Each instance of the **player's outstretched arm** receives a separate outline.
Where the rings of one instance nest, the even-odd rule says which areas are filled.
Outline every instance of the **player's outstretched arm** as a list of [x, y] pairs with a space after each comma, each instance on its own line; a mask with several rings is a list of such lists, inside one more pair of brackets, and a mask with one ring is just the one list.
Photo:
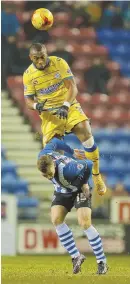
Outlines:
[[69, 153], [73, 155], [74, 154], [74, 150], [65, 143], [64, 141], [57, 138], [53, 138], [40, 152], [38, 156], [39, 159], [40, 157], [40, 156], [51, 153], [54, 151], [58, 151], [62, 150]]
[[33, 98], [25, 97], [25, 102], [28, 108], [33, 110], [34, 108], [34, 104], [35, 102]]

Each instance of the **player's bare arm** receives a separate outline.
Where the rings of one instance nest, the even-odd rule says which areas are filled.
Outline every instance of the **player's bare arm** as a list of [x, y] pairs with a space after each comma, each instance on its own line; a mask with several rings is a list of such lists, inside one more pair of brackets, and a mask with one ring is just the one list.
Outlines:
[[45, 102], [40, 103], [36, 103], [33, 99], [27, 98], [25, 98], [25, 101], [28, 108], [32, 110], [37, 110], [39, 113], [40, 115], [42, 111], [45, 104], [47, 100], [43, 101]]
[[64, 82], [65, 86], [68, 90], [66, 97], [66, 102], [69, 102], [70, 104], [73, 103], [73, 102], [76, 97], [78, 93], [78, 91], [75, 80], [73, 79], [75, 78], [70, 78], [72, 79], [64, 79]]
[[64, 102], [62, 107], [59, 108], [57, 112], [54, 113], [60, 118], [63, 119], [67, 119], [68, 115], [68, 113], [71, 103], [73, 103], [73, 101], [74, 101], [76, 97], [78, 92], [76, 84], [74, 79], [72, 78], [70, 79], [64, 79], [64, 84], [65, 86], [68, 90], [66, 97], [66, 101]]
[[34, 108], [34, 103], [35, 103], [34, 99], [26, 98], [25, 97], [25, 102], [28, 108], [33, 110]]

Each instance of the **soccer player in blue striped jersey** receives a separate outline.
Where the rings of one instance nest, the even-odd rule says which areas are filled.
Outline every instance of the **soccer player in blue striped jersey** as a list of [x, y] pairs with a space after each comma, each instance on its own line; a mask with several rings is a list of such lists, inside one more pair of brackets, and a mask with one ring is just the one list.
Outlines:
[[[38, 161], [37, 166], [44, 176], [53, 182], [55, 190], [52, 202], [51, 211], [51, 219], [54, 226], [61, 242], [61, 243], [71, 256], [73, 264], [73, 273], [76, 274], [81, 271], [81, 266], [85, 259], [85, 256], [81, 254], [76, 246], [72, 233], [67, 224], [65, 224], [64, 220], [67, 214], [72, 208], [74, 205], [77, 210], [78, 221], [87, 237], [95, 255], [97, 260], [98, 268], [97, 274], [105, 274], [107, 270], [106, 258], [103, 249], [102, 243], [99, 234], [96, 230], [91, 223], [91, 193], [89, 192], [89, 188], [88, 181], [91, 175], [92, 171], [92, 163], [90, 160], [86, 160], [85, 156], [84, 151], [76, 149], [71, 148], [61, 140], [54, 138], [40, 151], [38, 157]], [[65, 155], [61, 155], [58, 151], [62, 151], [71, 154], [72, 158]]]

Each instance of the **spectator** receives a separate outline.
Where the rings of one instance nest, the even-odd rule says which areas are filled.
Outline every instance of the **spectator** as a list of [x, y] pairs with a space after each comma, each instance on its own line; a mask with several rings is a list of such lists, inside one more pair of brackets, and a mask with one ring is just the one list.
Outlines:
[[1, 86], [2, 90], [6, 89], [6, 67], [8, 60], [8, 43], [6, 37], [3, 35], [1, 35]]
[[49, 4], [53, 3], [53, 1], [44, 1], [44, 5], [42, 5], [41, 1], [26, 1], [25, 4], [25, 10], [28, 11], [33, 11], [40, 8], [46, 8], [47, 9]]
[[92, 66], [87, 69], [84, 73], [84, 78], [87, 84], [87, 92], [92, 95], [97, 92], [101, 93], [102, 94], [107, 94], [107, 83], [110, 77], [110, 73], [106, 66], [104, 64], [101, 60], [100, 58], [95, 58], [94, 57]]
[[23, 42], [19, 48], [17, 47], [16, 43], [10, 44], [10, 47], [8, 53], [8, 62], [7, 67], [6, 76], [15, 75], [22, 75], [25, 70], [28, 66], [30, 64], [31, 64], [28, 54], [28, 49], [31, 44], [30, 43], [30, 42], [25, 41], [27, 42]]
[[86, 4], [80, 1], [80, 2], [77, 1], [76, 3], [75, 1], [71, 3], [72, 15], [72, 26], [75, 26], [77, 28], [83, 27], [87, 27], [91, 26], [91, 18], [86, 9], [85, 10], [85, 5], [86, 7], [87, 3]]
[[2, 35], [6, 37], [8, 39], [9, 37], [13, 37], [15, 41], [16, 34], [20, 31], [20, 25], [16, 15], [14, 12], [14, 7], [12, 3], [10, 4], [5, 2], [3, 7], [3, 11], [1, 13], [1, 31]]
[[113, 16], [111, 23], [111, 28], [117, 28], [115, 29], [119, 28], [123, 28], [123, 20], [121, 8], [117, 6], [116, 8], [115, 6], [115, 14]]
[[128, 193], [125, 189], [124, 185], [121, 183], [117, 183], [119, 184], [116, 184], [113, 194], [114, 195], [118, 195], [116, 196], [120, 195], [118, 196], [125, 196], [123, 195], [127, 196], [128, 194]]
[[110, 28], [112, 19], [115, 14], [115, 5], [114, 7], [113, 3], [110, 3], [104, 10], [101, 18], [100, 25], [101, 27], [106, 28]]
[[120, 6], [115, 6], [115, 4], [113, 3], [109, 3], [109, 5], [104, 9], [102, 17], [101, 16], [100, 26], [104, 28], [122, 28], [123, 26], [123, 20], [121, 12], [121, 10]]
[[68, 5], [69, 3], [64, 2], [66, 1], [62, 1], [62, 5], [61, 6], [61, 1], [48, 1], [48, 5], [47, 7], [50, 11], [55, 13], [59, 12], [63, 12], [70, 13], [72, 9], [71, 6], [72, 5]]
[[39, 31], [33, 27], [33, 26], [30, 20], [28, 21], [23, 24], [23, 28], [26, 35], [27, 40], [32, 40], [34, 43], [34, 41], [44, 43], [44, 44], [48, 42], [50, 37], [48, 32], [46, 31]]
[[94, 1], [90, 1], [86, 7], [85, 6], [85, 10], [90, 16], [92, 25], [93, 24], [97, 24], [100, 20], [102, 13], [102, 9], [100, 1], [98, 2]]
[[125, 10], [123, 17], [124, 22], [124, 26], [125, 28], [130, 30], [130, 3], [127, 10]]
[[65, 50], [66, 42], [63, 40], [57, 40], [55, 46], [56, 50], [55, 48], [55, 51], [48, 55], [53, 56], [57, 56], [62, 58], [67, 61], [67, 63], [71, 66], [74, 61], [74, 57], [73, 57], [72, 53], [68, 52], [70, 51]]
[[114, 4], [116, 7], [120, 7], [122, 11], [127, 10], [129, 5], [129, 1], [114, 1]]
[[15, 13], [15, 8], [16, 8], [14, 3], [7, 2], [3, 2], [2, 4], [1, 23], [1, 32], [2, 36], [1, 38], [2, 42], [1, 65], [1, 69], [2, 89], [5, 89], [6, 87], [6, 81], [8, 66], [9, 62], [11, 58], [10, 55], [12, 48], [13, 45], [15, 45], [17, 34], [21, 31], [21, 27]]

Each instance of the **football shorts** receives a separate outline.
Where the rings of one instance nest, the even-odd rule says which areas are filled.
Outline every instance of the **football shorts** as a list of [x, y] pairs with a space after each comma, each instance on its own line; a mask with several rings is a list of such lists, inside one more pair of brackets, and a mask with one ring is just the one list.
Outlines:
[[87, 197], [81, 192], [77, 192], [65, 194], [61, 193], [55, 191], [53, 197], [51, 207], [56, 205], [60, 205], [65, 207], [69, 213], [74, 206], [77, 210], [79, 208], [86, 207], [91, 208], [91, 196], [92, 196], [91, 192], [89, 198], [85, 198]]
[[75, 104], [71, 105], [68, 113], [68, 117], [67, 120], [59, 118], [50, 111], [46, 111], [41, 113], [40, 117], [42, 121], [41, 130], [42, 130], [43, 138], [43, 143], [44, 147], [57, 133], [60, 136], [62, 136], [66, 133], [64, 132], [68, 133], [71, 132], [72, 128], [79, 123], [83, 121], [88, 120], [87, 116], [86, 116], [81, 107], [79, 103], [73, 103]]

